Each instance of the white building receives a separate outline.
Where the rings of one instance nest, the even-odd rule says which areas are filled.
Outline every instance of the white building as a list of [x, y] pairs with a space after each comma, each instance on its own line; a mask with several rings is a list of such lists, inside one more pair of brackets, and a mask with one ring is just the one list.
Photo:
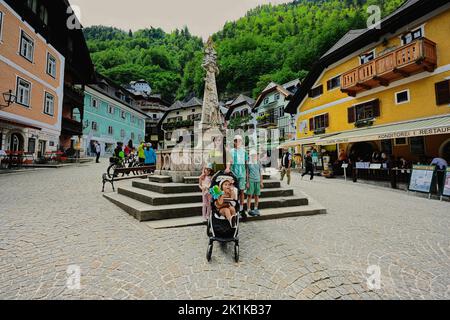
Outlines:
[[126, 88], [135, 94], [140, 94], [144, 93], [145, 94], [150, 95], [152, 91], [150, 84], [146, 81], [142, 79], [141, 80], [135, 81], [131, 81], [128, 88]]

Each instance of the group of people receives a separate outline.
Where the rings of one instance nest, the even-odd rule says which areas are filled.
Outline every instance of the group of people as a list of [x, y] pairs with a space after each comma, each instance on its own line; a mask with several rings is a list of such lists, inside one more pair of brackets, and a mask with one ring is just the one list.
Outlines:
[[137, 155], [140, 163], [147, 166], [152, 166], [156, 165], [157, 158], [156, 153], [151, 143], [146, 143], [142, 141], [137, 148], [135, 148], [131, 139], [124, 149], [122, 142], [118, 142], [116, 147], [114, 151], [114, 157], [123, 160], [126, 158], [133, 157]]
[[[280, 167], [281, 175], [281, 181], [284, 181], [284, 178], [287, 177], [287, 182], [289, 186], [291, 182], [291, 174], [293, 162], [293, 157], [291, 153], [290, 153], [288, 149], [283, 149], [283, 154], [281, 162], [281, 169]], [[302, 179], [309, 174], [310, 176], [310, 180], [314, 179], [316, 163], [315, 164], [314, 155], [315, 149], [313, 149], [309, 151], [308, 150], [304, 158], [304, 163], [305, 169], [302, 175], [301, 174]]]
[[[216, 207], [220, 215], [229, 221], [232, 228], [236, 228], [237, 224], [237, 214], [240, 214], [241, 218], [245, 218], [249, 215], [255, 217], [260, 216], [259, 206], [259, 202], [263, 185], [263, 169], [256, 150], [251, 150], [249, 155], [245, 150], [244, 141], [242, 136], [238, 135], [234, 137], [234, 144], [233, 148], [229, 150], [224, 174], [232, 173], [236, 178], [237, 191], [232, 185], [231, 181], [226, 179], [220, 182], [217, 192], [210, 189], [214, 172], [212, 164], [208, 164], [204, 169], [199, 181], [199, 186], [203, 194], [203, 218], [208, 219], [212, 212], [212, 204]], [[229, 203], [235, 200], [238, 201], [238, 211]], [[254, 207], [252, 210], [252, 201], [254, 198]]]

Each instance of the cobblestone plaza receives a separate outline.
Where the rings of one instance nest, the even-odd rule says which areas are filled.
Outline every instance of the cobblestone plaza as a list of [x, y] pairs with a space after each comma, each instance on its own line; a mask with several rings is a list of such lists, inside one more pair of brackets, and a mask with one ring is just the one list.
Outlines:
[[[140, 223], [101, 196], [101, 175], [107, 165], [103, 163], [99, 165], [90, 164], [57, 169], [47, 169], [18, 174], [5, 174], [0, 176], [3, 187], [0, 192], [1, 205], [0, 226], [0, 299], [357, 299], [448, 299], [450, 294], [450, 219], [448, 203], [425, 199], [402, 192], [338, 180], [317, 179], [313, 182], [301, 180], [298, 174], [293, 175], [293, 186], [315, 199], [327, 208], [328, 215], [312, 216], [246, 223], [241, 226], [241, 263], [234, 263], [231, 252], [233, 247], [216, 248], [212, 263], [204, 259], [208, 240], [204, 227], [155, 230], [145, 223]], [[80, 288], [71, 288], [69, 279], [72, 268], [79, 268], [81, 276]], [[371, 277], [371, 270], [379, 270], [381, 289], [369, 288], [367, 279]]]

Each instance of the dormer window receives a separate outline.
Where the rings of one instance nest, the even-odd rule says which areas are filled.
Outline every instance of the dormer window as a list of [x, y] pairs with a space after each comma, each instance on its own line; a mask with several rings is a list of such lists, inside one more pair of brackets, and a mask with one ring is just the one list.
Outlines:
[[310, 98], [315, 98], [321, 96], [323, 93], [323, 85], [320, 85], [310, 90], [309, 95]]
[[375, 59], [376, 56], [375, 49], [370, 52], [364, 54], [360, 56], [360, 64], [362, 65], [371, 61]]
[[402, 44], [405, 45], [410, 43], [417, 39], [421, 38], [424, 36], [424, 32], [423, 27], [421, 27], [405, 34], [401, 37], [402, 41]]

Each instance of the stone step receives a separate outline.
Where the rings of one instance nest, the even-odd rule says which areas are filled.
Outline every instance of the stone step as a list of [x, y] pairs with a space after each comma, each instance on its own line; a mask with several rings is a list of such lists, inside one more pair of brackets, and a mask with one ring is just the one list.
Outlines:
[[153, 182], [162, 183], [168, 183], [172, 182], [172, 178], [170, 176], [156, 175], [150, 175], [149, 177], [149, 181]]
[[199, 177], [184, 177], [184, 183], [187, 184], [197, 184], [198, 186], [199, 181]]
[[[122, 194], [104, 194], [104, 197], [112, 202], [140, 221], [147, 221], [167, 219], [191, 217], [201, 215], [202, 209], [202, 203], [182, 204], [170, 204], [157, 206], [153, 206], [131, 198]], [[278, 210], [283, 211], [285, 207], [300, 206], [307, 206], [309, 202], [307, 197], [303, 197], [292, 196], [290, 197], [264, 198], [260, 200], [259, 209], [265, 209], [278, 208]]]
[[[177, 183], [162, 183], [146, 181], [133, 181], [133, 187], [164, 194], [170, 194], [185, 193], [198, 192], [198, 186], [193, 184]], [[278, 181], [264, 181], [264, 189], [277, 189], [281, 188], [281, 183]]]
[[[283, 210], [277, 209], [269, 209], [261, 210], [261, 217], [248, 217], [246, 221], [241, 221], [241, 223], [247, 223], [251, 222], [295, 217], [306, 216], [319, 215], [327, 213], [326, 209], [322, 206], [318, 204], [283, 208]], [[202, 217], [197, 216], [195, 217], [180, 218], [165, 220], [153, 221], [145, 222], [145, 225], [153, 229], [160, 229], [179, 228], [193, 226], [207, 226]]]
[[[187, 184], [198, 184], [199, 181], [199, 177], [184, 177], [184, 183]], [[263, 174], [263, 180], [270, 180], [271, 178], [272, 177], [268, 174]]]
[[[142, 202], [155, 206], [170, 204], [193, 203], [197, 203], [202, 202], [202, 195], [197, 186], [197, 192], [188, 192], [176, 194], [165, 194], [156, 192], [134, 187], [118, 187], [118, 193], [129, 197]], [[285, 197], [289, 197], [294, 196], [294, 189], [285, 189], [279, 188], [277, 189], [263, 189], [261, 192], [261, 198]]]

